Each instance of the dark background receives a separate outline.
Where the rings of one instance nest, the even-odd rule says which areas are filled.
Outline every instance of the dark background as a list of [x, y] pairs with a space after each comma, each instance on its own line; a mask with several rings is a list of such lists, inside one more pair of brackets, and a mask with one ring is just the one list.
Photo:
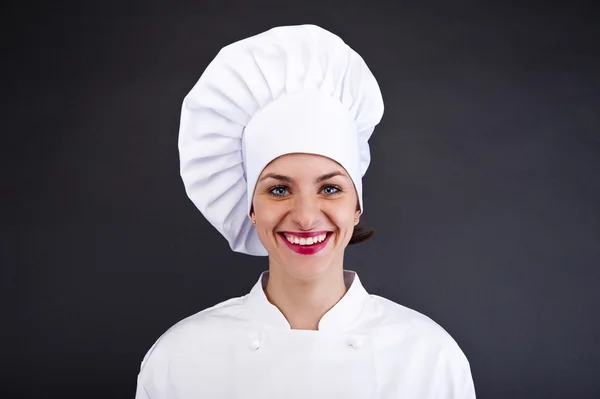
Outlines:
[[470, 360], [478, 398], [600, 398], [600, 288], [600, 91], [597, 18], [591, 3], [459, 2], [418, 3], [361, 1], [241, 2], [206, 3], [107, 1], [98, 3], [13, 3], [3, 5], [3, 63], [2, 202], [0, 238], [2, 309], [2, 397], [133, 398], [141, 359], [156, 339], [175, 322], [225, 299], [247, 293], [268, 264], [266, 259], [232, 253], [223, 238], [207, 223], [186, 196], [179, 174], [177, 142], [181, 101], [213, 58], [224, 45], [279, 25], [315, 23], [339, 35], [365, 59], [381, 85], [387, 111], [371, 140], [372, 163], [364, 181], [365, 221], [378, 231], [373, 240], [348, 249], [346, 268], [358, 271], [367, 289], [432, 317], [454, 337]]

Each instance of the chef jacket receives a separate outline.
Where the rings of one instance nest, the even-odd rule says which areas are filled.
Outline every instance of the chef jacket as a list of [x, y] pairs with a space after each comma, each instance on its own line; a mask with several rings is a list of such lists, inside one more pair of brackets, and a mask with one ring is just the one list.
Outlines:
[[269, 302], [265, 294], [269, 273], [264, 271], [248, 295], [228, 300], [180, 321], [161, 336], [146, 354], [142, 362], [137, 382], [136, 399], [197, 399], [201, 398], [240, 399], [252, 398], [355, 399], [474, 399], [475, 393], [469, 363], [458, 345], [445, 330], [424, 315], [366, 291], [355, 272], [344, 270], [344, 278], [348, 289], [342, 299], [321, 318], [317, 331], [292, 329], [280, 310]]

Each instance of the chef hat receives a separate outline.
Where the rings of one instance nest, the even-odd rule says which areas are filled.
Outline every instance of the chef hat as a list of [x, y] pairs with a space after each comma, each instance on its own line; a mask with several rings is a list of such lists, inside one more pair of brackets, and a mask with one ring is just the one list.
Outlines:
[[267, 255], [249, 218], [255, 185], [264, 167], [278, 156], [291, 153], [308, 153], [326, 156], [343, 166], [353, 181], [362, 211], [362, 179], [370, 162], [368, 139], [383, 115], [383, 100], [376, 80], [361, 57], [337, 36], [313, 24], [275, 28], [224, 47], [210, 64], [184, 100], [181, 117], [179, 144], [182, 177], [188, 196], [207, 219], [228, 241], [232, 250], [253, 255]]

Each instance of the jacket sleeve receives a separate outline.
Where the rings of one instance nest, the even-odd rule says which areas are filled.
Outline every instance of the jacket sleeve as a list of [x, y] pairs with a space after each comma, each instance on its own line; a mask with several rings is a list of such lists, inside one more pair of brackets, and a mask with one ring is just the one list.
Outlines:
[[476, 399], [474, 383], [472, 376], [470, 364], [465, 355], [454, 340], [447, 340], [441, 352], [437, 369], [437, 373], [436, 384], [438, 388], [436, 397], [456, 399]]
[[151, 397], [150, 397], [144, 386], [144, 385], [139, 376], [138, 375], [138, 380], [136, 389], [135, 398], [136, 399], [155, 399]]
[[467, 367], [462, 378], [461, 391], [457, 397], [461, 399], [476, 399], [475, 389], [473, 380], [468, 362], [467, 363]]
[[165, 399], [169, 396], [167, 391], [170, 365], [170, 360], [165, 349], [161, 343], [161, 337], [155, 343], [146, 354], [142, 360], [139, 373], [137, 379], [137, 383], [135, 399]]
[[453, 362], [450, 363], [451, 370], [449, 372], [452, 380], [451, 385], [453, 388], [452, 398], [457, 399], [476, 399], [475, 389], [469, 362], [460, 349], [456, 346]]

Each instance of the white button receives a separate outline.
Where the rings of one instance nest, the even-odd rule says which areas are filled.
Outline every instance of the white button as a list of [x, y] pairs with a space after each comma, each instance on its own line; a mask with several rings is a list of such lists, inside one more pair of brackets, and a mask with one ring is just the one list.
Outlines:
[[258, 340], [253, 340], [250, 345], [250, 349], [255, 350], [259, 349], [260, 345], [260, 341]]
[[356, 349], [360, 349], [363, 345], [364, 344], [362, 339], [355, 339], [350, 343], [350, 347], [351, 346]]

